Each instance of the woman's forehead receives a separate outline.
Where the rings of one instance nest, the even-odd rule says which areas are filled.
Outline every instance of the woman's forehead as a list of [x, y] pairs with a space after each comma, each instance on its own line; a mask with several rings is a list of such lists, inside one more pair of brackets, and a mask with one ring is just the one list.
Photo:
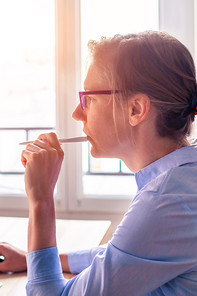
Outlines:
[[92, 63], [89, 67], [86, 78], [85, 77], [84, 85], [84, 89], [87, 90], [102, 90], [109, 89], [109, 81], [107, 81], [106, 77], [100, 67], [99, 67], [94, 63]]

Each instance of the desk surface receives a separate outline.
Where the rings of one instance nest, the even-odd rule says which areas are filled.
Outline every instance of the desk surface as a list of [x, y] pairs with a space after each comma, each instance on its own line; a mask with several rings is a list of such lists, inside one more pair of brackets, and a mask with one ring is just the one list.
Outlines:
[[[57, 242], [59, 253], [66, 253], [73, 250], [90, 248], [98, 245], [102, 243], [104, 237], [110, 226], [110, 221], [70, 220], [64, 220], [56, 219], [57, 237]], [[20, 249], [27, 250], [27, 240], [28, 218], [14, 218], [0, 217], [0, 241], [5, 242], [12, 244]], [[26, 296], [25, 287], [27, 280], [26, 273], [25, 273], [5, 274], [0, 274], [0, 282], [4, 283], [0, 290], [0, 296]], [[69, 279], [73, 277], [71, 274], [64, 273], [64, 278]]]

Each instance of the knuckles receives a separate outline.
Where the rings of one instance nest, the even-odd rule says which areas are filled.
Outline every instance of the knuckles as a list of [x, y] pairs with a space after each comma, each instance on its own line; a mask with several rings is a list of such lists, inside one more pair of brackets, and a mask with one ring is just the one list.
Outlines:
[[64, 152], [62, 150], [58, 151], [56, 149], [52, 148], [51, 148], [47, 150], [43, 149], [38, 150], [40, 151], [34, 152], [30, 155], [30, 159], [35, 162], [36, 161], [50, 161], [50, 160], [55, 162], [59, 159], [63, 159], [64, 155]]
[[55, 133], [52, 132], [48, 134], [41, 134], [37, 140], [35, 140], [33, 144], [27, 144], [26, 148], [22, 152], [21, 159], [23, 163], [25, 159], [28, 162], [51, 161], [55, 162], [62, 161], [64, 157], [64, 152], [61, 147], [57, 148], [50, 146], [46, 141], [44, 145], [41, 149], [40, 145], [42, 146], [40, 143], [40, 139], [42, 142], [42, 139], [46, 139], [49, 137], [58, 139]]
[[57, 135], [53, 132], [50, 132], [48, 135], [53, 138], [56, 139], [57, 139]]
[[52, 138], [58, 140], [57, 137], [57, 135], [53, 132], [49, 132], [51, 133], [40, 134], [38, 138], [39, 139], [43, 140], [44, 139]]
[[26, 149], [26, 150], [30, 150], [32, 145], [31, 144], [27, 144]]
[[38, 156], [36, 157], [44, 157], [44, 158], [48, 157], [49, 152], [48, 151], [44, 149], [40, 149], [37, 153], [34, 153]]
[[36, 161], [40, 158], [38, 154], [39, 153], [32, 153], [29, 158], [29, 161], [35, 162]]

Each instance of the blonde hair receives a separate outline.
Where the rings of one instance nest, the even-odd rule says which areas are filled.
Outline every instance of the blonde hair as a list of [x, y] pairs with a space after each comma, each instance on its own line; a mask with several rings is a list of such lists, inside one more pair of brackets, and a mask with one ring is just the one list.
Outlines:
[[197, 90], [195, 66], [191, 55], [187, 48], [179, 41], [165, 32], [149, 31], [137, 34], [121, 35], [117, 35], [112, 38], [108, 38], [102, 37], [100, 41], [90, 41], [88, 45], [93, 59], [102, 69], [110, 81], [113, 90], [122, 90], [122, 95], [115, 96], [119, 101], [120, 104], [134, 93], [143, 93], [147, 95], [157, 111], [156, 126], [158, 134], [162, 137], [169, 137], [179, 141], [184, 140], [186, 136], [190, 134], [191, 130], [191, 125], [194, 120], [194, 113], [188, 114], [188, 116], [183, 116], [185, 110], [188, 106], [192, 98]]

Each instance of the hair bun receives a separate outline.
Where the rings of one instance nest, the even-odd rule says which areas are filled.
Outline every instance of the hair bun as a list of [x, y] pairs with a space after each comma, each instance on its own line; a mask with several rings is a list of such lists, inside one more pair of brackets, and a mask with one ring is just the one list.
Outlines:
[[183, 114], [183, 117], [185, 117], [192, 113], [196, 113], [194, 114], [197, 115], [197, 88], [196, 91], [193, 96], [191, 100], [190, 101], [189, 105], [185, 110]]

